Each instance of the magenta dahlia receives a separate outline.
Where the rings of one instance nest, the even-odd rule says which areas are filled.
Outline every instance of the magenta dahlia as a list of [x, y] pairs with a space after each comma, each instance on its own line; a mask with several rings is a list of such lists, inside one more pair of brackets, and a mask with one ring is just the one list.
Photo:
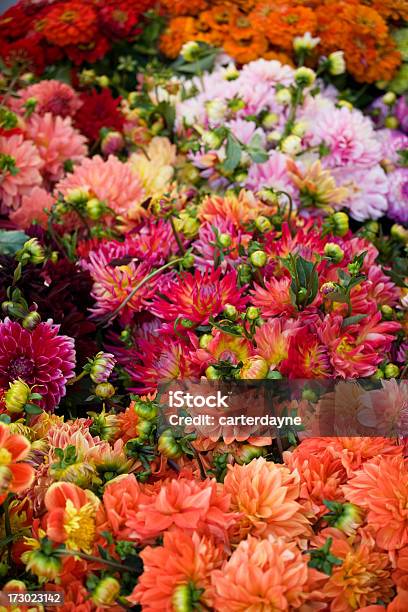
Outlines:
[[75, 352], [73, 339], [67, 336], [58, 335], [59, 325], [54, 325], [51, 319], [41, 323], [32, 331], [25, 330], [19, 323], [6, 318], [0, 325], [0, 386], [5, 387], [10, 383], [19, 378], [28, 384], [33, 391], [42, 395], [42, 399], [38, 402], [41, 407], [48, 411], [53, 411], [65, 394], [67, 380], [74, 376]]
[[216, 316], [222, 312], [226, 304], [232, 304], [240, 310], [244, 308], [246, 303], [243, 290], [237, 287], [237, 274], [235, 269], [221, 277], [221, 269], [203, 272], [196, 271], [194, 275], [190, 273], [186, 274], [179, 280], [171, 281], [164, 297], [157, 297], [150, 310], [159, 317], [173, 324], [177, 318], [185, 318], [196, 324], [207, 324], [211, 316]]

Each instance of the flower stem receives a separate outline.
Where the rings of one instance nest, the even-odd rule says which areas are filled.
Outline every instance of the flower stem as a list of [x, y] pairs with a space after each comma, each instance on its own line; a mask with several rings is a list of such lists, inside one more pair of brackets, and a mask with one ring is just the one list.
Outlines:
[[180, 253], [183, 255], [185, 254], [185, 250], [175, 225], [173, 216], [170, 216], [170, 222], [175, 239], [179, 248]]
[[56, 554], [60, 556], [69, 556], [78, 557], [85, 560], [92, 562], [96, 562], [122, 571], [124, 570], [129, 571], [135, 573], [135, 568], [128, 565], [117, 562], [107, 559], [103, 559], [99, 557], [93, 555], [89, 555], [85, 553], [79, 551], [71, 550], [64, 550], [62, 551], [58, 551]]
[[7, 497], [3, 504], [4, 516], [5, 528], [6, 538], [9, 540], [7, 546], [7, 560], [10, 567], [12, 563], [12, 548], [13, 536], [10, 519], [9, 508], [9, 497]]

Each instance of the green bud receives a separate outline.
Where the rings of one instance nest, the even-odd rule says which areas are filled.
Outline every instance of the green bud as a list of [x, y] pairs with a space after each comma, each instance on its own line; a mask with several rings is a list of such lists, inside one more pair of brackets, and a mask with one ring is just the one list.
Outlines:
[[235, 306], [230, 304], [226, 304], [223, 311], [225, 316], [229, 319], [233, 321], [238, 317], [238, 312]]
[[220, 377], [218, 370], [213, 366], [212, 367], [211, 365], [207, 367], [205, 371], [206, 378], [209, 380], [218, 380]]
[[100, 201], [96, 198], [92, 198], [87, 201], [85, 209], [88, 217], [93, 220], [99, 220], [106, 210], [106, 207], [104, 203]]
[[205, 349], [211, 341], [213, 338], [214, 337], [210, 334], [205, 334], [200, 337], [199, 344], [200, 348], [201, 348]]
[[331, 219], [333, 224], [333, 234], [337, 236], [342, 237], [346, 235], [349, 229], [349, 218], [347, 214], [343, 212], [337, 212], [332, 215]]
[[165, 456], [172, 459], [176, 459], [180, 457], [183, 453], [181, 448], [174, 436], [172, 429], [166, 429], [160, 436], [158, 442], [158, 451]]
[[22, 379], [18, 379], [10, 383], [9, 389], [5, 395], [5, 402], [7, 411], [11, 413], [19, 413], [23, 411], [25, 406], [29, 400], [31, 393], [31, 389]]
[[272, 229], [272, 225], [268, 218], [264, 216], [260, 216], [255, 219], [255, 225], [258, 231], [262, 233], [266, 233]]
[[119, 581], [114, 578], [110, 576], [106, 576], [100, 580], [93, 592], [92, 597], [93, 603], [97, 606], [109, 606], [114, 605], [119, 595], [120, 591], [120, 585]]
[[238, 277], [241, 284], [246, 284], [250, 282], [252, 278], [252, 272], [251, 267], [247, 264], [240, 264], [237, 268], [238, 273]]
[[261, 268], [263, 265], [264, 267], [267, 261], [267, 255], [264, 251], [258, 250], [253, 252], [250, 256], [250, 260], [253, 266]]
[[399, 125], [399, 121], [398, 121], [397, 117], [393, 116], [389, 116], [385, 118], [384, 124], [386, 128], [393, 129], [397, 129]]
[[101, 399], [108, 399], [114, 396], [116, 391], [114, 386], [110, 383], [108, 382], [104, 382], [106, 383], [100, 383], [96, 386], [94, 391], [95, 395]]
[[22, 326], [26, 329], [28, 330], [32, 330], [41, 322], [41, 318], [40, 314], [36, 311], [32, 311], [27, 314], [24, 318], [22, 322]]
[[228, 248], [231, 244], [232, 242], [232, 238], [229, 234], [223, 233], [218, 236], [218, 241], [220, 245], [224, 248]]
[[254, 321], [260, 316], [260, 309], [253, 306], [249, 306], [246, 311], [246, 315], [245, 315], [247, 320]]
[[44, 249], [36, 238], [32, 238], [25, 242], [22, 249], [19, 250], [16, 254], [16, 260], [25, 263], [31, 263], [37, 265], [43, 263], [45, 259]]
[[194, 266], [195, 261], [195, 257], [191, 254], [186, 254], [183, 259], [181, 263], [183, 268], [188, 269]]
[[334, 243], [327, 243], [324, 248], [324, 254], [334, 262], [332, 263], [339, 263], [343, 260], [344, 256], [344, 252], [343, 250], [338, 244]]
[[385, 378], [389, 379], [398, 377], [398, 376], [400, 372], [400, 368], [396, 365], [392, 363], [390, 363], [385, 366], [384, 371]]
[[380, 310], [385, 320], [392, 320], [393, 318], [394, 312], [393, 308], [387, 305], [382, 305], [380, 308]]

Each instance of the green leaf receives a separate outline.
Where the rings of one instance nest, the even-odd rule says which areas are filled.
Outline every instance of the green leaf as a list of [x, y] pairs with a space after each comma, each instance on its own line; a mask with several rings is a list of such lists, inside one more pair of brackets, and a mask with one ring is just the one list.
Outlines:
[[0, 230], [0, 254], [12, 256], [16, 254], [18, 250], [22, 249], [24, 244], [29, 238], [23, 231], [13, 230]]
[[366, 318], [368, 316], [365, 314], [356, 314], [358, 315], [349, 316], [344, 319], [342, 324], [342, 328], [359, 323], [362, 319]]
[[268, 152], [263, 148], [261, 134], [255, 133], [251, 139], [249, 144], [247, 147], [247, 151], [249, 155], [254, 163], [263, 163], [268, 160], [269, 156]]
[[229, 133], [227, 138], [226, 153], [226, 159], [223, 164], [223, 169], [229, 172], [233, 172], [239, 164], [240, 162], [242, 150], [241, 146], [239, 143], [231, 133]]
[[165, 120], [166, 126], [170, 131], [173, 131], [175, 120], [176, 115], [175, 108], [170, 103], [166, 101], [162, 101], [157, 105], [156, 110], [163, 118]]
[[43, 412], [42, 408], [34, 404], [30, 404], [30, 403], [25, 405], [25, 412], [29, 414], [35, 415], [40, 414]]

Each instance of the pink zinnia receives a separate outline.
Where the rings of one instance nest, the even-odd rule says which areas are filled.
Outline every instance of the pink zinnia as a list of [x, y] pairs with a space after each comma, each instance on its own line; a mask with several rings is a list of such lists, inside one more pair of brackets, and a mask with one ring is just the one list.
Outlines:
[[62, 335], [58, 336], [59, 326], [53, 324], [52, 319], [41, 323], [32, 331], [26, 330], [18, 323], [6, 318], [0, 325], [0, 386], [6, 388], [8, 384], [19, 378], [31, 387], [33, 391], [42, 395], [42, 399], [38, 401], [39, 405], [47, 411], [53, 411], [65, 394], [67, 380], [74, 376], [75, 358], [74, 339]]
[[322, 158], [324, 165], [331, 168], [335, 167], [352, 166], [356, 168], [367, 167], [380, 163], [382, 156], [381, 145], [375, 134], [371, 120], [363, 116], [361, 112], [356, 110], [350, 110], [344, 107], [339, 109], [329, 105], [322, 108], [318, 114], [310, 120], [310, 126], [308, 133], [309, 144], [316, 146], [324, 143], [329, 149], [329, 153]]
[[44, 162], [44, 172], [49, 180], [54, 181], [60, 180], [64, 174], [64, 163], [68, 161], [75, 163], [81, 162], [87, 154], [86, 139], [73, 127], [70, 116], [64, 118], [47, 113], [43, 115], [36, 114], [32, 115], [27, 127], [27, 135], [34, 142], [38, 149], [40, 155]]
[[86, 159], [61, 181], [56, 186], [56, 193], [60, 192], [65, 196], [75, 189], [82, 188], [114, 210], [116, 214], [125, 216], [132, 220], [136, 221], [145, 216], [146, 212], [141, 206], [144, 197], [144, 193], [140, 179], [132, 170], [130, 165], [123, 163], [116, 157], [110, 155], [107, 160], [103, 160], [99, 155], [89, 159]]
[[17, 92], [18, 98], [13, 98], [11, 104], [12, 109], [16, 112], [23, 113], [26, 102], [33, 99], [36, 101], [35, 112], [38, 114], [43, 115], [49, 112], [59, 117], [73, 116], [82, 105], [79, 95], [75, 92], [73, 88], [66, 84], [56, 80], [45, 80], [30, 86]]
[[201, 273], [197, 270], [194, 275], [190, 273], [186, 274], [179, 280], [170, 282], [164, 298], [158, 296], [151, 309], [153, 313], [167, 321], [174, 323], [177, 318], [187, 318], [195, 324], [208, 324], [210, 317], [221, 313], [226, 304], [231, 304], [240, 309], [245, 307], [246, 299], [243, 294], [243, 290], [237, 287], [237, 274], [235, 270], [231, 271], [221, 278], [221, 268]]
[[41, 171], [44, 163], [39, 154], [38, 150], [32, 142], [24, 139], [22, 135], [14, 135], [10, 137], [0, 136], [0, 197], [1, 205], [0, 210], [4, 213], [10, 208], [15, 209], [19, 207], [22, 196], [28, 195], [35, 186], [39, 186], [42, 182]]
[[52, 210], [51, 209], [55, 201], [55, 199], [42, 187], [35, 186], [31, 191], [29, 195], [22, 196], [20, 207], [15, 211], [11, 211], [9, 215], [10, 219], [20, 228], [25, 229], [29, 227], [34, 221], [46, 229], [48, 217], [44, 209]]

